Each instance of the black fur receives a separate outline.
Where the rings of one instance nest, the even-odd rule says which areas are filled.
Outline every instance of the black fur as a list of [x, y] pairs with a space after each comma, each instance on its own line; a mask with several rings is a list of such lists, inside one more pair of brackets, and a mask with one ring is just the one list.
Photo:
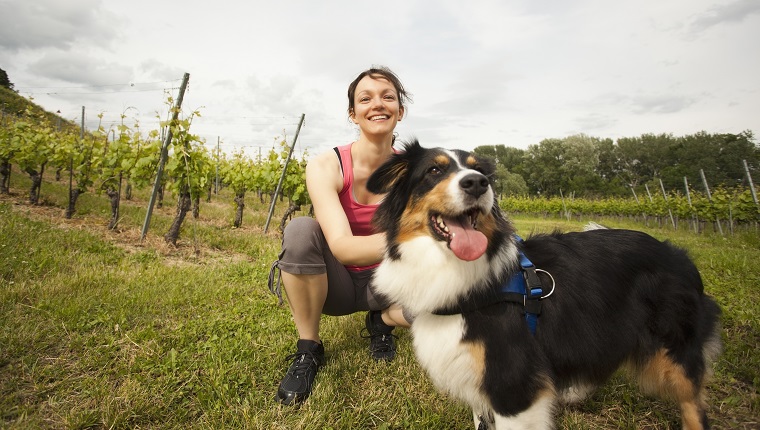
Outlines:
[[[640, 369], [650, 363], [658, 352], [666, 354], [668, 364], [681, 368], [694, 389], [703, 427], [708, 428], [700, 393], [709, 370], [710, 349], [717, 349], [720, 309], [705, 293], [699, 272], [684, 250], [640, 232], [627, 230], [601, 229], [584, 232], [533, 235], [520, 245], [515, 242], [512, 227], [494, 200], [491, 211], [481, 216], [495, 226], [488, 237], [488, 247], [484, 259], [503, 266], [496, 275], [466, 280], [473, 285], [448, 305], [467, 310], [473, 301], [484, 303], [479, 309], [464, 312], [465, 331], [451, 335], [461, 337], [461, 342], [485, 345], [485, 359], [482, 389], [496, 415], [513, 416], [527, 409], [548, 385], [560, 391], [575, 384], [601, 384], [624, 363]], [[378, 230], [386, 232], [388, 243], [387, 260], [399, 263], [404, 257], [399, 240], [399, 229], [404, 213], [414, 202], [424, 200], [432, 189], [454, 171], [431, 172], [431, 168], [456, 169], [457, 165], [438, 166], [435, 159], [446, 151], [422, 148], [416, 140], [381, 167], [369, 180], [367, 186], [371, 192], [388, 194], [378, 209], [374, 221]], [[520, 268], [515, 260], [507, 263], [496, 259], [506, 248], [518, 245], [536, 267], [550, 273], [557, 284], [553, 294], [544, 300], [535, 335], [528, 330], [520, 305], [505, 302], [493, 303], [504, 281]], [[477, 157], [478, 163], [472, 168], [493, 181], [494, 168], [490, 161]], [[435, 272], [446, 268], [420, 265], [418, 270]], [[461, 161], [473, 154], [455, 150], [454, 156]], [[552, 282], [543, 274], [542, 279], [547, 291]], [[422, 309], [422, 313], [434, 313], [436, 309]], [[415, 288], [433, 288], [424, 284]]]

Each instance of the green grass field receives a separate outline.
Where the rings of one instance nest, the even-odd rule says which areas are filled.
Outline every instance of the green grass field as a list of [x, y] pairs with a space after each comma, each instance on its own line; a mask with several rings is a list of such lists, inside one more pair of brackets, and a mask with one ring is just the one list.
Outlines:
[[[414, 359], [409, 332], [399, 329], [399, 357], [391, 363], [374, 363], [367, 353], [367, 341], [359, 337], [364, 314], [322, 319], [328, 363], [319, 374], [313, 396], [299, 408], [276, 405], [273, 394], [288, 363], [283, 358], [293, 350], [296, 336], [287, 307], [280, 307], [265, 285], [269, 268], [279, 249], [278, 218], [268, 234], [262, 233], [268, 206], [249, 195], [242, 228], [232, 229], [232, 197], [224, 191], [202, 207], [200, 219], [186, 219], [177, 248], [162, 242], [175, 210], [173, 202], [155, 211], [146, 241], [139, 240], [147, 200], [143, 191], [132, 202], [122, 201], [122, 218], [117, 231], [106, 230], [110, 210], [105, 197], [89, 193], [81, 197], [73, 220], [63, 219], [67, 191], [63, 183], [43, 183], [41, 206], [27, 206], [27, 178], [14, 171], [11, 196], [0, 196], [0, 429], [222, 428], [253, 429], [471, 429], [471, 411], [436, 392]], [[611, 226], [639, 229], [687, 248], [701, 270], [707, 290], [723, 308], [724, 353], [715, 365], [715, 376], [709, 387], [710, 416], [715, 429], [760, 429], [760, 239], [755, 231], [727, 238], [714, 234], [695, 234], [598, 219]], [[617, 375], [582, 405], [557, 411], [558, 429], [679, 429], [680, 422], [676, 405], [642, 396], [622, 375]], [[521, 217], [514, 221], [520, 234], [527, 237], [532, 231], [579, 230], [586, 223]]]

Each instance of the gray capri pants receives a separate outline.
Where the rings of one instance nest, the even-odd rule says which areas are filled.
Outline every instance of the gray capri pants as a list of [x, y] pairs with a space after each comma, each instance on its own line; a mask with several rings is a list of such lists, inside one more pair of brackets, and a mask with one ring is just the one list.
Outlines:
[[277, 260], [272, 265], [269, 276], [269, 289], [277, 295], [282, 303], [282, 294], [279, 277], [275, 280], [276, 269], [292, 274], [320, 274], [327, 273], [328, 291], [322, 313], [328, 315], [346, 315], [361, 311], [386, 309], [391, 303], [385, 296], [372, 291], [369, 284], [375, 269], [370, 269], [356, 272], [347, 270], [332, 254], [317, 220], [310, 217], [298, 217], [290, 221], [283, 231], [282, 249]]

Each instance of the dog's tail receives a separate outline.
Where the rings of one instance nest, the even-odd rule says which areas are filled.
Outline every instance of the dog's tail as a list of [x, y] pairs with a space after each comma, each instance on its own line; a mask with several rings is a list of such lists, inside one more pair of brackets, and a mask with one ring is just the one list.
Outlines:
[[591, 221], [583, 227], [583, 231], [588, 231], [602, 229], [608, 229], [608, 227], [606, 227], [595, 222]]

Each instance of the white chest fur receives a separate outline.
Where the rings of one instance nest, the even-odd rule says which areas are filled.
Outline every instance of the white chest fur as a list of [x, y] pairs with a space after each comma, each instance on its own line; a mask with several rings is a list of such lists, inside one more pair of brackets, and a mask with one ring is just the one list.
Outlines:
[[426, 371], [436, 387], [456, 398], [469, 404], [478, 410], [486, 401], [480, 389], [483, 375], [483, 362], [482, 349], [477, 345], [462, 341], [462, 337], [465, 327], [465, 323], [461, 315], [441, 316], [430, 314], [423, 314], [416, 318], [412, 327], [416, 355], [419, 362]]

